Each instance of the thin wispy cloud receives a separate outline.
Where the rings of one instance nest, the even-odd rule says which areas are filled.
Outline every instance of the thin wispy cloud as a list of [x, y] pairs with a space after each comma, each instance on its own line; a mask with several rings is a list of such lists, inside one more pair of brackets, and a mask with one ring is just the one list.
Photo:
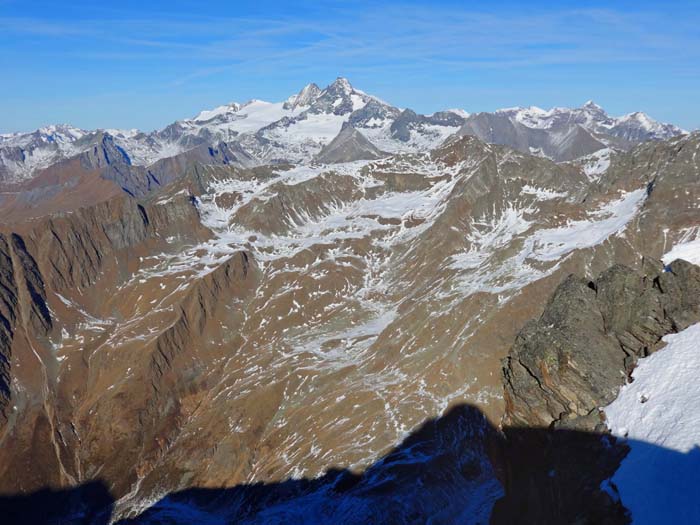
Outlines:
[[[697, 31], [668, 33], [656, 18], [619, 13], [613, 10], [574, 10], [522, 16], [497, 15], [455, 10], [382, 8], [378, 7], [352, 15], [352, 23], [348, 23], [349, 14], [337, 9], [323, 25], [300, 18], [269, 19], [265, 18], [134, 19], [88, 20], [73, 24], [53, 23], [35, 19], [0, 18], [0, 30], [11, 33], [71, 38], [84, 37], [93, 43], [88, 47], [68, 51], [70, 57], [101, 58], [119, 60], [161, 60], [236, 61], [237, 66], [253, 60], [257, 67], [265, 63], [277, 68], [280, 57], [295, 61], [292, 65], [322, 61], [365, 60], [390, 67], [397, 61], [449, 64], [473, 67], [521, 67], [531, 63], [547, 64], [665, 60], [669, 51], [688, 56], [700, 56], [700, 46], [689, 46], [689, 39], [700, 45]], [[222, 68], [201, 68], [217, 72]], [[106, 49], [94, 44], [100, 41]], [[110, 48], [119, 45], [119, 51]]]

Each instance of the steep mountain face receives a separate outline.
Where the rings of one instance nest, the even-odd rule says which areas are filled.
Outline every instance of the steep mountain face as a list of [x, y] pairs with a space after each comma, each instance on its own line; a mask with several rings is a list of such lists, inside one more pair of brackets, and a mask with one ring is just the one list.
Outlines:
[[135, 130], [108, 130], [86, 131], [68, 126], [49, 126], [32, 133], [0, 135], [0, 182], [15, 183], [32, 178], [41, 170], [93, 148], [107, 136], [121, 149], [133, 166], [150, 167], [159, 160], [175, 157], [194, 149], [218, 148], [222, 142], [235, 150], [235, 160], [245, 167], [275, 163], [308, 163], [340, 133], [345, 123], [349, 123], [378, 150], [389, 152], [425, 152], [434, 148], [455, 132], [474, 135], [487, 142], [509, 146], [523, 152], [543, 155], [557, 161], [573, 160], [608, 147], [625, 150], [644, 141], [663, 140], [682, 134], [682, 130], [672, 125], [659, 123], [642, 113], [634, 113], [618, 118], [610, 117], [598, 106], [590, 102], [578, 109], [556, 108], [546, 111], [534, 107], [510, 109], [471, 115], [459, 110], [442, 111], [429, 115], [419, 115], [409, 109], [401, 110], [356, 89], [343, 77], [323, 89], [312, 83], [280, 104], [254, 100], [243, 104], [233, 103], [202, 112], [193, 118], [177, 121], [161, 130], [146, 133]]
[[[698, 133], [610, 153], [592, 176], [589, 161], [561, 163], [451, 132], [465, 116], [452, 112], [425, 117], [394, 109], [338, 80], [323, 91], [311, 85], [284, 103], [223, 106], [161, 133], [158, 140], [186, 141], [190, 130], [221, 129], [236, 140], [192, 143], [186, 150], [144, 168], [114, 134], [105, 133], [89, 148], [46, 169], [2, 196], [0, 258], [0, 489], [5, 494], [100, 481], [113, 497], [115, 517], [133, 516], [167, 493], [198, 487], [247, 487], [258, 483], [290, 485], [270, 501], [245, 488], [237, 504], [262, 512], [274, 503], [268, 523], [291, 511], [284, 498], [302, 494], [318, 505], [329, 486], [363, 500], [369, 516], [381, 505], [374, 491], [387, 484], [416, 490], [414, 471], [402, 464], [450, 465], [440, 483], [443, 498], [432, 499], [449, 521], [461, 505], [466, 523], [482, 521], [501, 494], [503, 460], [484, 460], [500, 446], [483, 416], [451, 415], [459, 433], [428, 425], [432, 437], [413, 442], [406, 435], [461, 402], [476, 405], [494, 422], [508, 410], [513, 423], [544, 424], [565, 414], [581, 415], [609, 392], [564, 367], [559, 378], [582, 386], [576, 398], [562, 391], [540, 400], [522, 373], [523, 387], [503, 395], [500, 362], [527, 321], [551, 310], [546, 300], [569, 273], [592, 276], [617, 263], [648, 272], [642, 256], [659, 259], [676, 245], [697, 239], [700, 165]], [[695, 304], [691, 295], [666, 291], [674, 280], [656, 267], [660, 285], [621, 279], [630, 271], [594, 286], [607, 297], [641, 298], [656, 309], [606, 310], [618, 330], [615, 336], [589, 326], [601, 311], [592, 288], [570, 285], [575, 301], [593, 308], [579, 324], [601, 337], [601, 352], [623, 338], [626, 350], [610, 359], [612, 379], [657, 343], [662, 331], [681, 322], [667, 293], [680, 298], [679, 312]], [[417, 497], [414, 515], [432, 515], [438, 508]], [[516, 411], [520, 394], [538, 402], [538, 410]], [[649, 334], [633, 323], [654, 319]], [[454, 436], [473, 435], [468, 446]], [[413, 453], [427, 450], [420, 462]]]
[[12, 342], [17, 314], [17, 287], [10, 252], [10, 248], [6, 238], [3, 235], [0, 239], [0, 282], [2, 286], [2, 309], [0, 323], [0, 420], [2, 424], [6, 424], [8, 415], [7, 410], [11, 395], [11, 360]]
[[349, 123], [345, 123], [339, 134], [316, 155], [315, 161], [324, 164], [331, 164], [356, 161], [361, 160], [375, 160], [387, 155], [379, 150]]
[[320, 97], [322, 90], [314, 83], [306, 85], [298, 94], [289, 97], [283, 106], [284, 109], [288, 110], [292, 110], [298, 107], [304, 107], [309, 106]]

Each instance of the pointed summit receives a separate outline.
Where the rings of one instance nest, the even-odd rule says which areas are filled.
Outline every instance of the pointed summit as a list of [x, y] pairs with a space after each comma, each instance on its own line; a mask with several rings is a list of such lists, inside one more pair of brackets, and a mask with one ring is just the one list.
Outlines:
[[372, 98], [362, 92], [355, 90], [347, 79], [343, 77], [339, 77], [326, 87], [316, 98], [310, 107], [309, 111], [315, 114], [322, 113], [340, 115], [346, 115], [364, 107]]
[[588, 100], [582, 107], [581, 109], [588, 110], [586, 111], [602, 114], [606, 114], [606, 113], [602, 107], [591, 100]]
[[326, 89], [331, 90], [340, 91], [346, 93], [351, 93], [355, 90], [350, 83], [347, 78], [338, 76], [334, 82], [329, 85]]
[[321, 150], [314, 160], [321, 163], [328, 164], [361, 160], [373, 160], [387, 156], [374, 145], [349, 123], [345, 122], [337, 136]]
[[284, 109], [292, 110], [298, 107], [310, 106], [318, 97], [322, 91], [315, 83], [310, 83], [305, 86], [298, 94], [290, 96], [284, 104]]

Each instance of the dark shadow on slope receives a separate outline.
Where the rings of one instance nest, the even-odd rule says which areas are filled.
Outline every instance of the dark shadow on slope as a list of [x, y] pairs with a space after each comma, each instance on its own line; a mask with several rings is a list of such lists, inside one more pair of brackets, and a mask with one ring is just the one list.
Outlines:
[[[279, 483], [243, 485], [231, 488], [191, 488], [169, 494], [138, 515], [122, 518], [117, 525], [214, 524], [381, 524], [542, 523], [613, 524], [630, 522], [627, 513], [613, 487], [604, 482], [615, 473], [628, 451], [628, 446], [610, 436], [576, 431], [527, 428], [508, 428], [502, 433], [491, 426], [477, 408], [461, 404], [441, 417], [427, 422], [409, 436], [397, 447], [361, 473], [335, 469], [316, 479], [287, 480]], [[0, 498], [0, 524], [107, 524], [114, 503], [104, 483], [93, 482], [76, 488], [59, 491], [43, 491], [30, 495]], [[660, 476], [683, 472], [694, 487], [700, 472], [700, 450], [683, 454], [635, 441], [632, 448], [643, 457], [654, 457], [654, 467], [644, 473], [649, 476]], [[700, 503], [689, 501], [688, 521], [700, 516]], [[675, 501], [658, 501], [662, 505]]]
[[451, 523], [453, 517], [464, 513], [481, 516], [480, 523], [487, 524], [491, 507], [501, 491], [490, 457], [498, 452], [491, 448], [499, 445], [498, 435], [478, 409], [462, 406], [451, 410], [442, 417], [428, 421], [410, 435], [397, 447], [361, 473], [355, 474], [347, 470], [331, 470], [318, 479], [288, 480], [282, 483], [244, 485], [228, 489], [190, 489], [170, 494], [139, 516], [121, 521], [118, 525], [132, 525], [145, 523], [174, 524], [197, 523], [336, 523], [380, 524], [389, 523], [422, 523], [432, 516], [436, 523]]
[[98, 481], [92, 481], [74, 488], [58, 489], [44, 489], [31, 494], [12, 496], [0, 496], [0, 523], [4, 525], [25, 525], [64, 525], [73, 524], [108, 525], [112, 514], [113, 499], [105, 483]]

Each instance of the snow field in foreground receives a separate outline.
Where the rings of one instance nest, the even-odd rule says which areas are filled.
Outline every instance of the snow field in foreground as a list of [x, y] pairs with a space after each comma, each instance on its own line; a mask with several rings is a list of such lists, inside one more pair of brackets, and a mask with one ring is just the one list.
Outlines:
[[605, 409], [609, 427], [615, 436], [628, 439], [631, 450], [611, 480], [618, 489], [623, 505], [630, 510], [634, 524], [687, 523], [700, 523], [700, 322], [680, 332], [663, 338], [667, 346], [641, 361], [633, 373], [633, 381], [622, 388], [617, 399]]

